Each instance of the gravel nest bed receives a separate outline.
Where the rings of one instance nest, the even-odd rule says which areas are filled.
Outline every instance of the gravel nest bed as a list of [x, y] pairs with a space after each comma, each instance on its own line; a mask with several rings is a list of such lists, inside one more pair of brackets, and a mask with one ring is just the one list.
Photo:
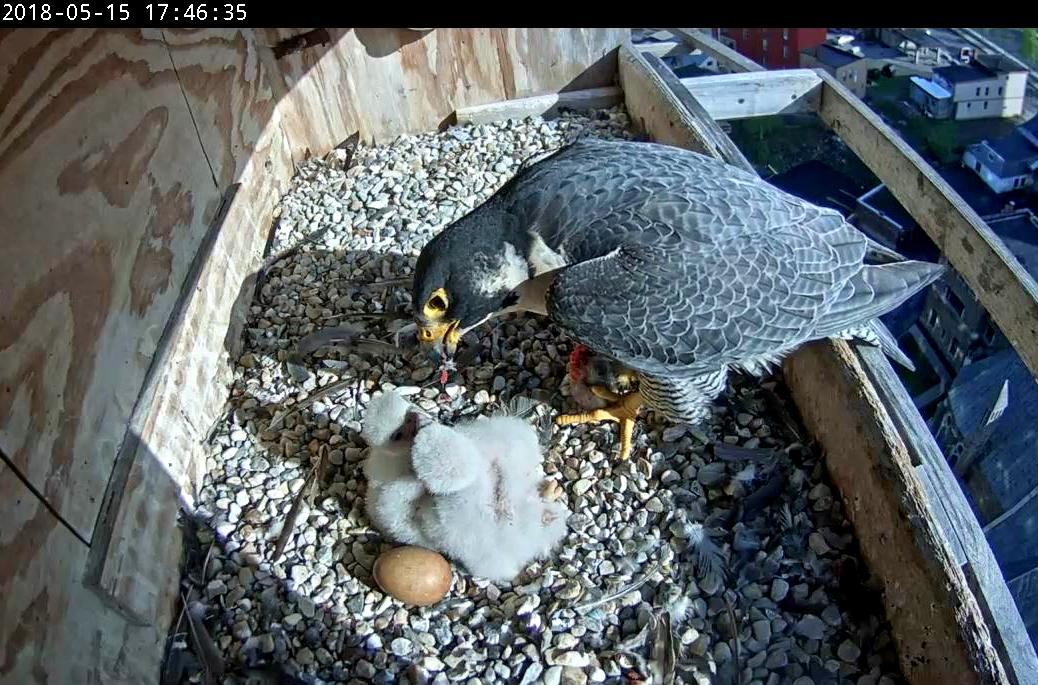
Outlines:
[[[325, 349], [310, 356], [298, 377], [284, 364], [297, 341], [317, 329], [352, 322], [365, 326], [369, 338], [390, 341], [400, 322], [372, 314], [405, 312], [411, 298], [406, 288], [365, 286], [367, 282], [408, 276], [421, 247], [431, 236], [488, 197], [529, 156], [554, 149], [579, 132], [632, 139], [626, 112], [621, 108], [596, 113], [453, 128], [443, 133], [403, 137], [386, 146], [340, 150], [302, 164], [285, 198], [246, 326], [226, 420], [216, 428], [196, 511], [183, 519], [188, 549], [182, 586], [188, 607], [171, 630], [166, 681], [212, 682], [495, 683], [677, 682], [692, 683], [885, 685], [902, 682], [890, 633], [838, 498], [828, 485], [818, 453], [803, 443], [779, 379], [736, 378], [708, 425], [692, 428], [641, 421], [632, 460], [616, 461], [616, 428], [606, 425], [554, 430], [544, 469], [562, 487], [571, 511], [568, 536], [553, 558], [533, 564], [511, 585], [491, 585], [456, 568], [448, 597], [434, 607], [410, 610], [377, 589], [370, 574], [376, 556], [395, 545], [369, 526], [365, 516], [360, 423], [370, 394], [397, 387], [446, 421], [494, 411], [512, 397], [535, 395], [559, 411], [575, 410], [565, 378], [570, 343], [537, 318], [502, 318], [466, 339], [469, 359], [444, 387], [422, 353], [410, 350], [401, 356], [374, 356], [361, 349]], [[311, 501], [298, 495], [320, 454], [328, 458]], [[278, 560], [274, 548], [295, 501], [303, 502]]]

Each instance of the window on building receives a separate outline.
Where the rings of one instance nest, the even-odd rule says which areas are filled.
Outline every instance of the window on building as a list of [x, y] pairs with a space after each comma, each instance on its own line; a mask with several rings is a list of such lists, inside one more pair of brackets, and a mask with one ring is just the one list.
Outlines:
[[742, 31], [742, 38], [746, 41], [749, 37], [749, 30], [744, 28]]
[[977, 87], [976, 92], [976, 96], [979, 97], [981, 93], [981, 88], [979, 87]]
[[762, 52], [767, 53], [768, 49], [768, 42], [767, 38], [762, 38], [762, 43], [761, 41], [762, 48]]
[[789, 36], [789, 29], [785, 27], [782, 31], [783, 40], [788, 42]]
[[990, 89], [989, 87], [985, 87], [984, 90], [984, 95], [987, 96], [989, 95]]
[[985, 100], [983, 104], [984, 109], [988, 109], [988, 101]]
[[926, 317], [926, 322], [931, 328], [936, 326], [937, 319], [937, 315], [935, 310], [931, 308], [927, 310]]
[[782, 53], [783, 59], [788, 59], [789, 55], [789, 50], [788, 45], [783, 45]]
[[997, 93], [1000, 97], [1003, 93], [1003, 87], [1000, 86], [998, 89]]
[[950, 356], [957, 361], [961, 361], [962, 357], [962, 349], [957, 340], [953, 338], [949, 342], [949, 346], [948, 348]]
[[964, 312], [965, 306], [961, 299], [956, 294], [956, 293], [949, 289], [946, 293], [946, 300], [951, 309], [954, 311], [957, 316], [961, 317]]
[[970, 109], [972, 105], [972, 102], [967, 102], [967, 109]]
[[984, 342], [988, 345], [993, 344], [997, 334], [997, 330], [993, 322], [989, 321], [985, 329], [983, 336]]

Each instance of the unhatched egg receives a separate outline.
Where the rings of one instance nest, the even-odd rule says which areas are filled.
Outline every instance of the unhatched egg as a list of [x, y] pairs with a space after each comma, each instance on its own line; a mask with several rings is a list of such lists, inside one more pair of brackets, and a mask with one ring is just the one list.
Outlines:
[[443, 556], [431, 550], [414, 546], [403, 546], [386, 551], [380, 555], [374, 564], [373, 575], [375, 580], [384, 592], [407, 604], [417, 606], [429, 606], [441, 600], [449, 590], [452, 580], [451, 566]]

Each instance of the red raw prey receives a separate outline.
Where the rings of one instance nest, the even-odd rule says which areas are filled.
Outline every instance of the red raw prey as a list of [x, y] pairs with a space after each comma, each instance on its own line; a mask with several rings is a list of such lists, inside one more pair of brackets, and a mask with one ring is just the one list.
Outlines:
[[569, 377], [574, 381], [580, 381], [585, 377], [587, 364], [592, 354], [591, 350], [583, 345], [577, 344], [569, 355], [568, 366]]

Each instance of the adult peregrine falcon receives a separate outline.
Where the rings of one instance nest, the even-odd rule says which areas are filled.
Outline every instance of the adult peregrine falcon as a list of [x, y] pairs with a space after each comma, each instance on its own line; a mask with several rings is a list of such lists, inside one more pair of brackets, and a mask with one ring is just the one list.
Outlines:
[[629, 457], [635, 418], [642, 404], [674, 422], [696, 423], [708, 417], [710, 402], [725, 389], [729, 369], [759, 373], [805, 342], [826, 337], [860, 338], [877, 343], [872, 320], [890, 311], [941, 275], [943, 266], [907, 260], [867, 265], [868, 238], [835, 211], [810, 204], [722, 161], [679, 148], [656, 144], [583, 138], [547, 157], [524, 167], [483, 204], [445, 229], [427, 244], [416, 263], [413, 297], [420, 342], [451, 358], [462, 334], [494, 316], [516, 310], [546, 315], [575, 341], [636, 371], [639, 390], [625, 397], [609, 396], [612, 406], [585, 414], [558, 417], [558, 424], [611, 420], [621, 424], [621, 458]]

